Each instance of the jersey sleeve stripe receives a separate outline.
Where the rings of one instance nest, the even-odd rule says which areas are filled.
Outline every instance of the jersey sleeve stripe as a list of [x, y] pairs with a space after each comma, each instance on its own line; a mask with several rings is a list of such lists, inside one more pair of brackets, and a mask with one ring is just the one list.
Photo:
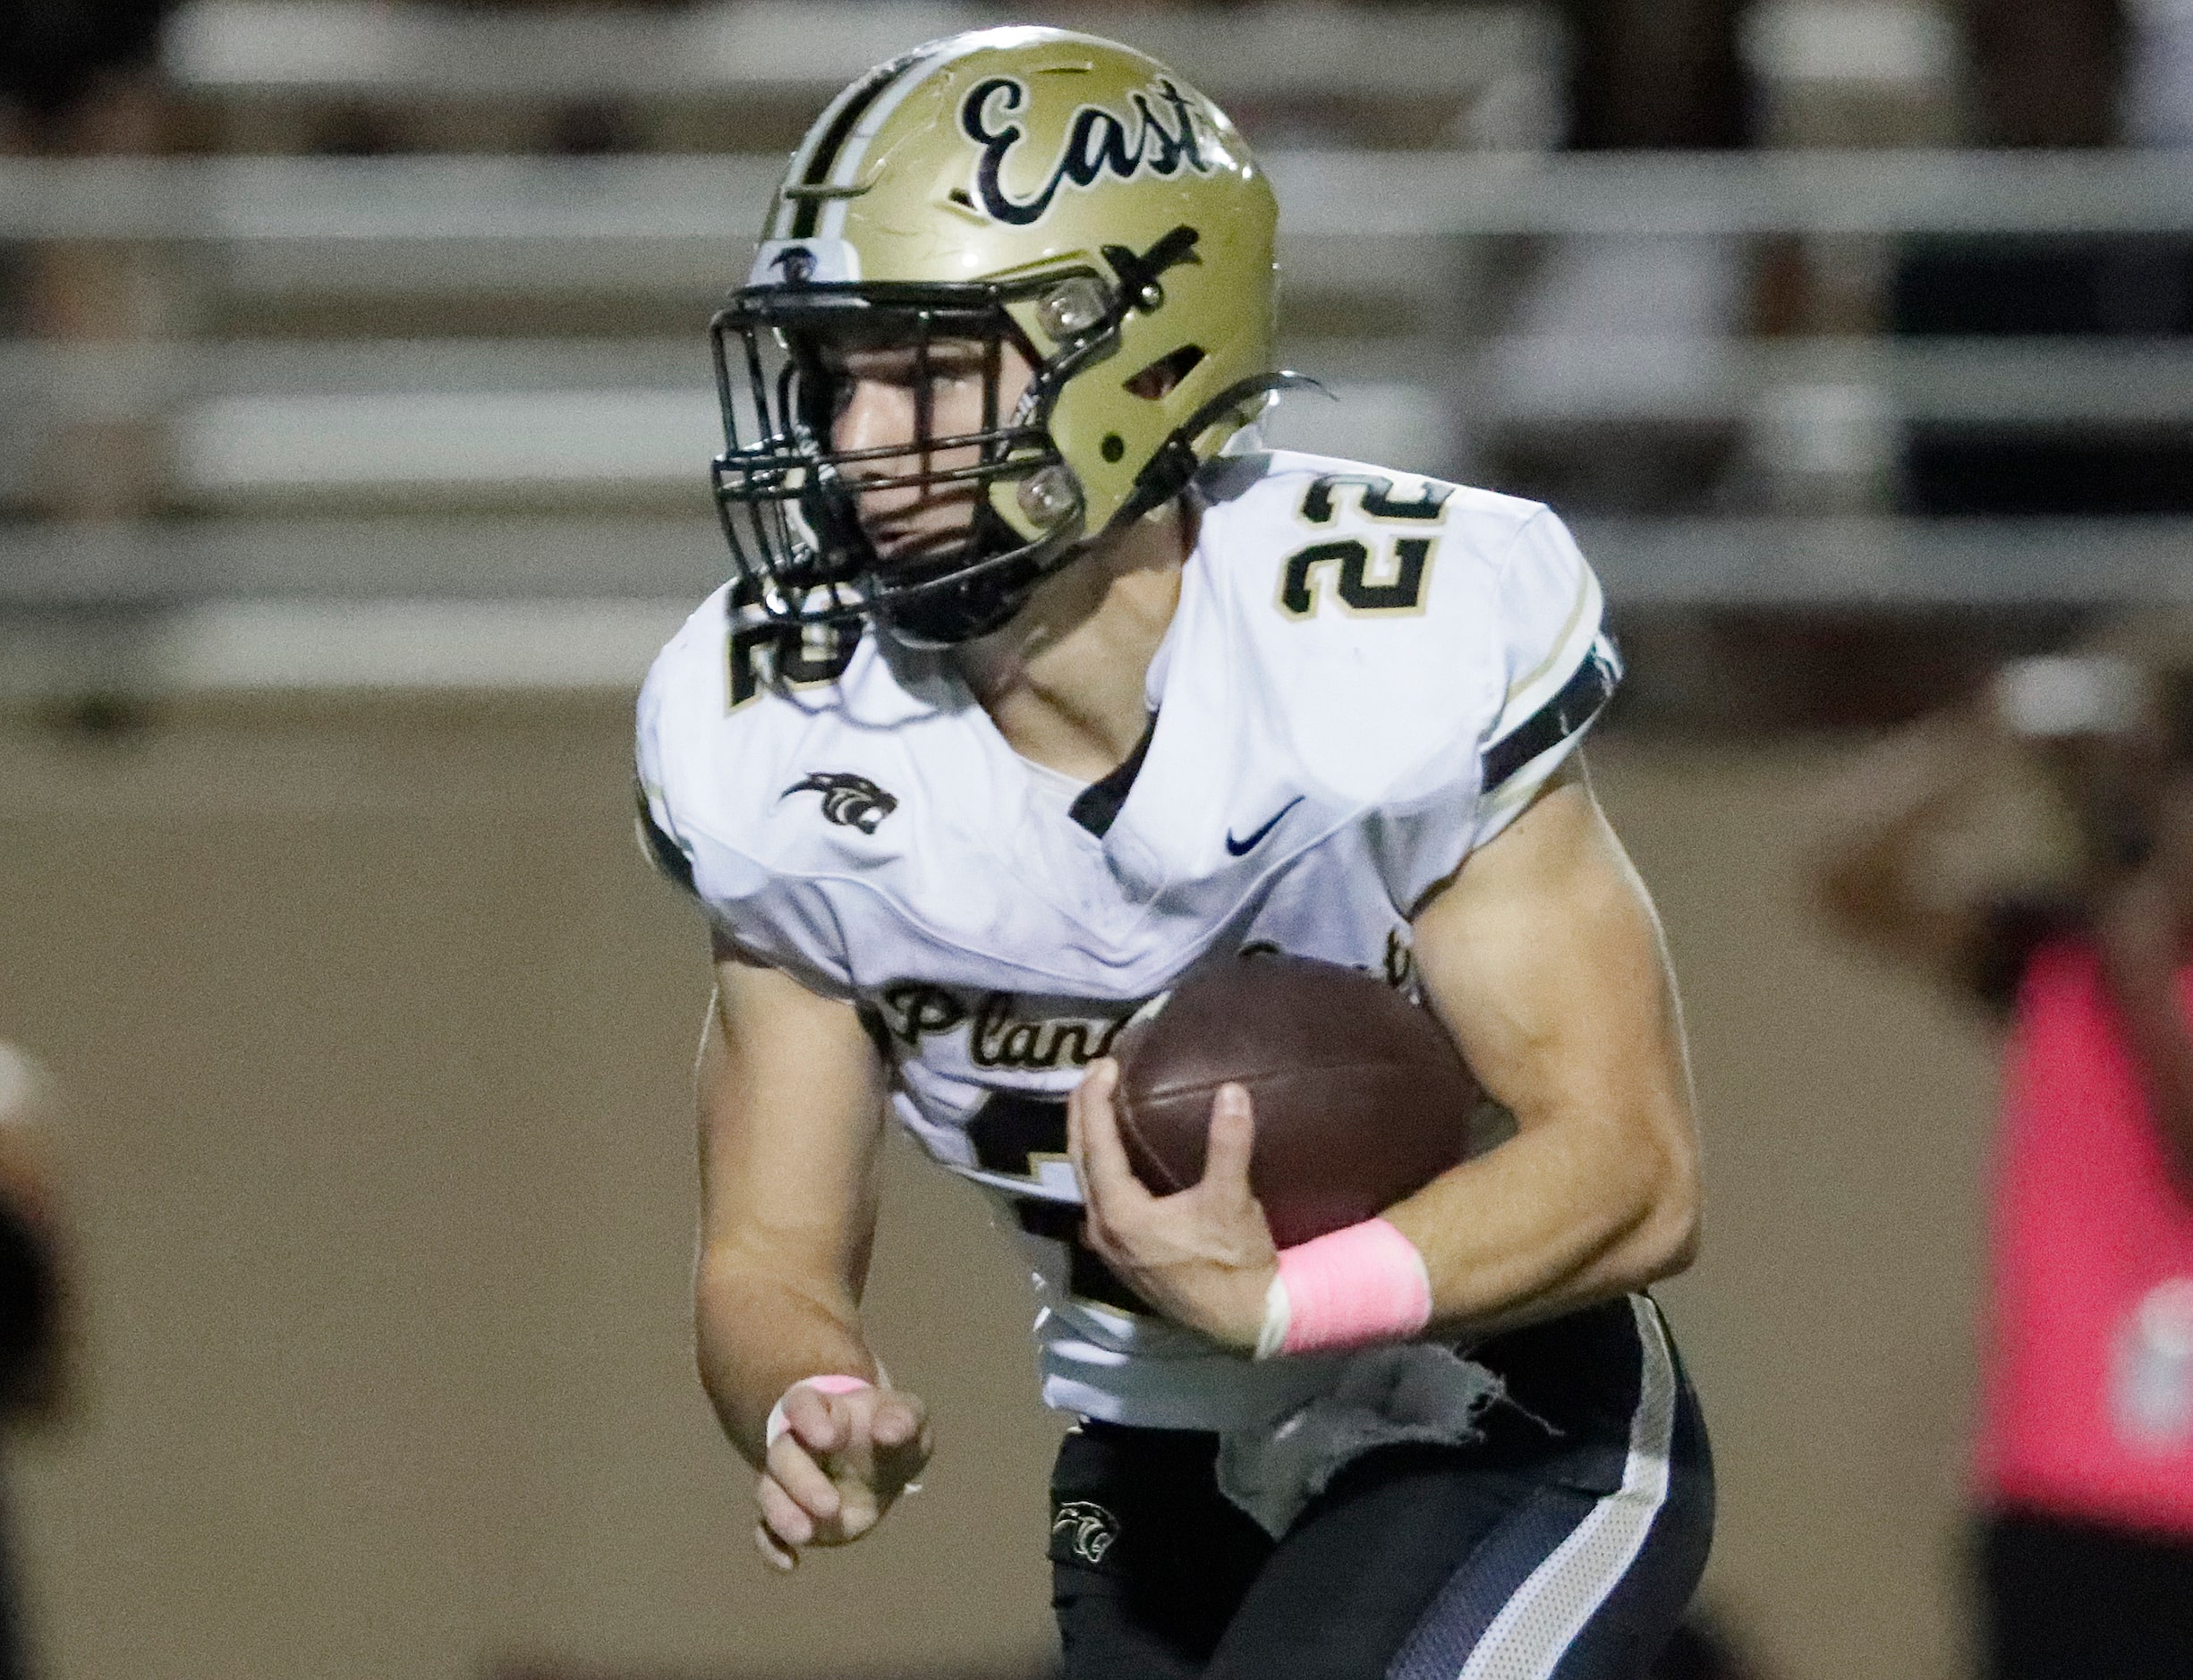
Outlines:
[[643, 855], [657, 871], [686, 893], [698, 896], [693, 863], [675, 840], [667, 835], [655, 819], [646, 787], [635, 781], [634, 791], [637, 808], [636, 828]]
[[1587, 569], [1583, 572], [1577, 595], [1558, 635], [1552, 640], [1545, 658], [1526, 675], [1510, 683], [1492, 733], [1496, 739], [1507, 734], [1522, 720], [1535, 713], [1571, 676], [1603, 631], [1604, 598], [1595, 576]]
[[[823, 202], [812, 190], [846, 184], [850, 169], [844, 157], [863, 117], [870, 114], [885, 93], [924, 59], [922, 50], [915, 49], [875, 69], [841, 93], [833, 111], [826, 111], [820, 139], [812, 139], [806, 150], [795, 159], [793, 169], [804, 191], [787, 194], [778, 216], [778, 237], [811, 238], [816, 235], [823, 213]], [[854, 165], [865, 148], [864, 137], [852, 148]], [[838, 207], [838, 229], [842, 229], [842, 207]]]
[[[977, 47], [950, 47], [948, 43], [932, 43], [930, 48], [917, 48], [898, 61], [900, 74], [883, 83], [837, 144], [834, 158], [817, 166], [827, 171], [827, 181], [832, 188], [853, 189], [874, 136], [902, 103], [932, 75], [981, 49]], [[822, 211], [819, 231], [829, 238], [843, 238], [849, 208], [847, 198], [832, 198]]]
[[1561, 688], [1542, 707], [1489, 748], [1484, 754], [1483, 792], [1490, 794], [1526, 766], [1589, 725], [1610, 700], [1619, 681], [1619, 665], [1610, 642], [1603, 635], [1595, 636], [1583, 660]]

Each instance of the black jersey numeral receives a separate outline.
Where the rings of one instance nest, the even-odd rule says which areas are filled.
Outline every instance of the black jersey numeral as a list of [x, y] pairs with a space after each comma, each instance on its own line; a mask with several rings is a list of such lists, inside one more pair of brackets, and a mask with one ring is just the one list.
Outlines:
[[[1067, 1158], [1066, 1106], [1063, 1100], [1014, 1092], [998, 1092], [967, 1122], [966, 1130], [979, 1167], [986, 1172], [1033, 1180], [1040, 1158]], [[1083, 1209], [1079, 1204], [1031, 1196], [1015, 1197], [1017, 1222], [1028, 1234], [1064, 1244], [1069, 1252], [1068, 1293], [1130, 1313], [1147, 1313], [1151, 1309], [1082, 1241]]]
[[859, 634], [829, 624], [787, 625], [768, 617], [760, 606], [760, 590], [752, 579], [742, 577], [735, 583], [727, 601], [727, 698], [729, 709], [736, 710], [765, 688], [797, 688], [835, 683], [846, 668], [858, 645]]
[[1348, 539], [1311, 545], [1290, 556], [1283, 569], [1278, 606], [1286, 615], [1298, 620], [1312, 615], [1317, 609], [1320, 581], [1328, 573], [1333, 576], [1334, 589], [1343, 610], [1359, 614], [1410, 614], [1421, 611], [1424, 583], [1436, 540], [1426, 537], [1398, 539], [1373, 573], [1372, 549], [1362, 540]]
[[1063, 1099], [1002, 1091], [992, 1094], [966, 1124], [966, 1133], [975, 1153], [977, 1167], [989, 1173], [1033, 1178], [1035, 1157], [1067, 1158], [1067, 1107]]
[[[1329, 573], [1341, 609], [1355, 614], [1409, 614], [1422, 610], [1424, 579], [1433, 555], [1435, 538], [1397, 535], [1389, 553], [1374, 556], [1372, 546], [1354, 538], [1312, 544], [1289, 556], [1283, 570], [1278, 603], [1282, 613], [1294, 619], [1308, 618], [1317, 610], [1320, 583]], [[1309, 526], [1328, 526], [1335, 520], [1339, 493], [1354, 490], [1361, 514], [1367, 520], [1422, 529], [1441, 525], [1455, 486], [1426, 479], [1415, 497], [1398, 499], [1391, 479], [1370, 474], [1329, 474], [1315, 479], [1305, 492], [1297, 514]]]
[[1362, 514], [1373, 520], [1437, 524], [1443, 522], [1446, 505], [1456, 487], [1435, 480], [1424, 479], [1419, 496], [1409, 500], [1396, 500], [1391, 480], [1379, 475], [1322, 475], [1311, 484], [1301, 505], [1300, 516], [1313, 526], [1330, 523], [1335, 513], [1335, 492], [1347, 487], [1357, 489]]

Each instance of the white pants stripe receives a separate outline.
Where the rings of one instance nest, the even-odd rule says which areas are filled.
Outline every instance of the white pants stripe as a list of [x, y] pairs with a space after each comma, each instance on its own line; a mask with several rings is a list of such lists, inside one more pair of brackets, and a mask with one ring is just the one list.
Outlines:
[[1621, 1487], [1600, 1500], [1570, 1535], [1540, 1564], [1498, 1614], [1458, 1676], [1458, 1680], [1549, 1680], [1572, 1643], [1625, 1576], [1636, 1559], [1668, 1495], [1678, 1389], [1674, 1358], [1657, 1309], [1642, 1295], [1629, 1298], [1639, 1332], [1643, 1365]]

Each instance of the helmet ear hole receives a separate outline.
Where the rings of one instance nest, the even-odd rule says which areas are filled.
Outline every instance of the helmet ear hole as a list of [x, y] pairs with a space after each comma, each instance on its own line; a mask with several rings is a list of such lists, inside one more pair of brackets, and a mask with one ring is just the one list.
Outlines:
[[1152, 402], [1160, 400], [1179, 385], [1206, 356], [1205, 351], [1199, 345], [1185, 344], [1147, 365], [1124, 382], [1124, 388], [1135, 397]]

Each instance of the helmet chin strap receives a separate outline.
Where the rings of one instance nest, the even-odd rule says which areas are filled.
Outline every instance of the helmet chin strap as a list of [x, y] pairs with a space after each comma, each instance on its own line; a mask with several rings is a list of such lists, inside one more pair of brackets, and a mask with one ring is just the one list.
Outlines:
[[902, 645], [933, 651], [988, 634], [1008, 623], [1042, 580], [1072, 562], [1086, 550], [1087, 541], [1070, 528], [1029, 543], [1018, 543], [1018, 535], [985, 503], [978, 507], [970, 529], [970, 549], [997, 545], [1000, 550], [954, 574], [894, 590], [883, 585], [871, 590], [871, 612], [880, 628]]

